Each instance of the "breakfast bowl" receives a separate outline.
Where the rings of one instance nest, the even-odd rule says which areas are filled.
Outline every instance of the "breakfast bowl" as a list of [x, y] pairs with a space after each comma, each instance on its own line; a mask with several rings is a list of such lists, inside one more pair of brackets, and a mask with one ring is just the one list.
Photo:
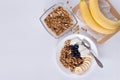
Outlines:
[[[89, 38], [83, 35], [78, 34], [74, 34], [66, 37], [58, 43], [56, 53], [56, 63], [59, 70], [65, 75], [71, 77], [83, 77], [89, 74], [94, 70], [96, 65], [97, 65], [95, 61], [93, 56], [91, 55], [89, 50], [88, 50], [84, 45], [80, 44], [77, 43], [81, 43], [83, 39], [85, 39], [90, 43], [91, 47], [91, 48], [94, 52], [94, 54], [97, 58], [98, 57], [98, 53], [97, 48], [94, 42]], [[70, 47], [73, 46], [75, 47]], [[77, 54], [76, 52], [77, 50]]]

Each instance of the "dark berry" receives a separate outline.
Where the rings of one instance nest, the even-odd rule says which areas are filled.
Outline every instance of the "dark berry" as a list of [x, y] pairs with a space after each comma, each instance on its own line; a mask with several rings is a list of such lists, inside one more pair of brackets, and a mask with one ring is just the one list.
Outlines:
[[80, 58], [80, 54], [78, 52], [75, 57], [78, 58]]
[[74, 52], [76, 58], [79, 58], [81, 55], [79, 51], [78, 50]]
[[78, 49], [79, 47], [78, 43], [77, 45], [76, 43], [74, 46], [74, 49]]
[[78, 51], [79, 56], [81, 56], [81, 53]]
[[76, 54], [79, 54], [79, 51], [77, 50], [72, 51]]
[[72, 57], [75, 57], [75, 55], [73, 51], [71, 54]]
[[71, 55], [71, 56], [75, 57], [77, 53], [77, 51], [72, 50]]
[[70, 45], [69, 47], [72, 51], [74, 49], [74, 45]]

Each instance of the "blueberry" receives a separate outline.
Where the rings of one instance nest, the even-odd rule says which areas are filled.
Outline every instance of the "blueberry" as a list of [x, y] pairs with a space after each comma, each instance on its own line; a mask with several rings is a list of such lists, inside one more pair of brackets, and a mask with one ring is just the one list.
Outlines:
[[75, 55], [73, 51], [71, 54], [72, 57], [75, 57]]
[[76, 58], [80, 58], [80, 54], [78, 52], [75, 56]]
[[79, 51], [78, 50], [74, 50], [75, 55], [76, 54], [79, 54]]
[[74, 49], [74, 45], [70, 45], [69, 47], [72, 51]]
[[78, 43], [77, 45], [76, 43], [74, 46], [74, 49], [78, 49], [79, 47]]
[[79, 51], [78, 50], [74, 52], [76, 58], [79, 58], [81, 55]]
[[73, 50], [72, 49], [71, 56], [75, 57], [77, 53], [77, 52]]

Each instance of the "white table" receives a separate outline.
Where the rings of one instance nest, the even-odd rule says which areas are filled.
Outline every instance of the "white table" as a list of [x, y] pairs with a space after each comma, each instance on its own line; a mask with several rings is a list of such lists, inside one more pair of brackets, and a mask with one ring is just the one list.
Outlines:
[[[105, 68], [101, 69], [97, 66], [94, 71], [89, 75], [83, 78], [78, 78], [74, 79], [67, 77], [59, 71], [55, 64], [55, 61], [54, 56], [57, 43], [57, 41], [53, 37], [48, 34], [39, 21], [39, 17], [41, 16], [43, 9], [51, 0], [43, 0], [45, 1], [39, 0], [0, 0], [0, 80], [120, 80], [120, 32], [118, 33], [104, 44], [98, 46], [99, 49], [100, 59], [103, 63]], [[120, 13], [120, 0], [110, 0]], [[73, 1], [77, 1], [79, 0], [75, 0]]]

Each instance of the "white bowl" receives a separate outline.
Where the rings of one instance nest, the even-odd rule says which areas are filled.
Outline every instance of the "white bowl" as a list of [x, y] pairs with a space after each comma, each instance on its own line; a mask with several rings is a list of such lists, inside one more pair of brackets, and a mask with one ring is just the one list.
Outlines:
[[61, 63], [59, 59], [60, 59], [60, 52], [64, 45], [64, 42], [67, 40], [72, 39], [78, 37], [76, 38], [85, 39], [91, 44], [92, 51], [93, 49], [95, 53], [93, 54], [97, 57], [98, 57], [98, 53], [97, 48], [95, 44], [92, 40], [87, 37], [83, 35], [78, 34], [74, 34], [72, 35], [71, 35], [67, 37], [62, 40], [61, 40], [57, 46], [56, 56], [56, 60], [57, 66], [62, 73], [63, 71], [63, 74], [67, 75], [65, 76], [74, 77], [83, 77], [87, 75], [91, 72], [92, 72], [92, 71], [95, 67], [97, 65], [94, 59], [92, 62], [92, 65], [91, 66], [86, 72], [81, 75], [78, 75], [72, 72], [67, 68], [64, 67]]

